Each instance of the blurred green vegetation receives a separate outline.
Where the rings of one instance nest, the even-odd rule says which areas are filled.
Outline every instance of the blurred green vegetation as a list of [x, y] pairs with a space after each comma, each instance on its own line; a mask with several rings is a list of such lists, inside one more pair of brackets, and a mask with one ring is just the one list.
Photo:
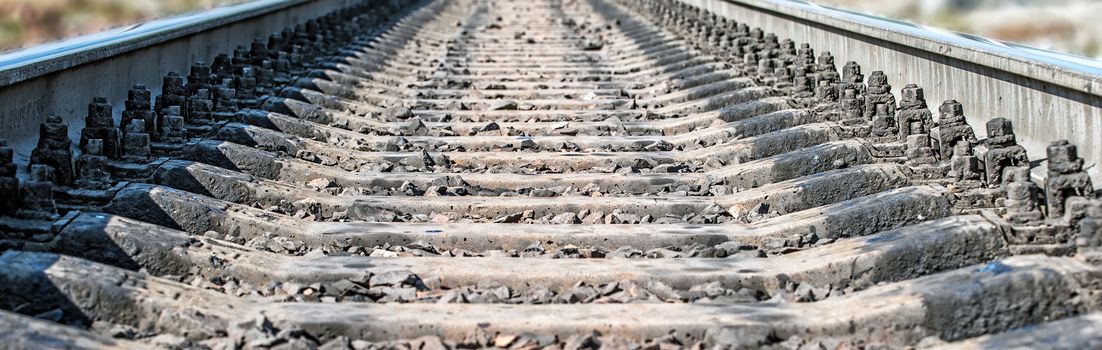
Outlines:
[[116, 27], [143, 22], [152, 19], [220, 6], [249, 1], [251, 0], [0, 0], [0, 52], [80, 35], [93, 33]]

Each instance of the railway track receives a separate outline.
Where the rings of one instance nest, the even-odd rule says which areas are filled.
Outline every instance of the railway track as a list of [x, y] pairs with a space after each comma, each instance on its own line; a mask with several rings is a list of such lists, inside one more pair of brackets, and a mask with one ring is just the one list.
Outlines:
[[748, 348], [805, 349], [943, 347], [1094, 347], [1099, 338], [1087, 330], [1099, 329], [1099, 252], [1102, 209], [1074, 143], [1051, 141], [1044, 165], [1028, 158], [1007, 118], [985, 122], [983, 140], [964, 119], [965, 101], [927, 101], [922, 87], [894, 81], [860, 62], [835, 62], [832, 55], [691, 6], [668, 0], [485, 1], [443, 0], [408, 3], [370, 1], [321, 17], [165, 76], [159, 94], [133, 84], [122, 109], [106, 97], [90, 101], [82, 129], [55, 116], [42, 123], [27, 164], [18, 164], [11, 147], [0, 147], [3, 230], [0, 260], [0, 339], [13, 348], [272, 348], [287, 349], [598, 348]]

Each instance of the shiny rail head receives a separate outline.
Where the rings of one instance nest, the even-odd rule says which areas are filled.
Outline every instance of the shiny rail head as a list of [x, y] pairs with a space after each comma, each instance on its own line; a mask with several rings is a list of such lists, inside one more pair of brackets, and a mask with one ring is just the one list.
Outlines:
[[0, 87], [7, 86], [69, 68], [152, 46], [200, 32], [309, 2], [305, 0], [258, 0], [186, 14], [157, 19], [142, 23], [120, 27], [101, 32], [11, 51], [0, 55]]
[[[937, 54], [980, 64], [1030, 78], [1055, 84], [1094, 95], [1102, 95], [1102, 62], [1085, 57], [1027, 46], [969, 34], [954, 32], [947, 30], [798, 0], [721, 0], [758, 11], [796, 18], [840, 30], [885, 40], [897, 44]], [[682, 0], [682, 2], [708, 9], [716, 8], [716, 0]]]

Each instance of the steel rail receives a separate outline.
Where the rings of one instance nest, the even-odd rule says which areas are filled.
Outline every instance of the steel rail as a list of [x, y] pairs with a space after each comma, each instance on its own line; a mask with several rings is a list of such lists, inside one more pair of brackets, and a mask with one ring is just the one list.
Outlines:
[[312, 2], [308, 0], [257, 0], [238, 4], [163, 18], [116, 28], [101, 32], [30, 47], [0, 54], [0, 87], [11, 85], [72, 67], [123, 54], [243, 20], [260, 16], [291, 7]]

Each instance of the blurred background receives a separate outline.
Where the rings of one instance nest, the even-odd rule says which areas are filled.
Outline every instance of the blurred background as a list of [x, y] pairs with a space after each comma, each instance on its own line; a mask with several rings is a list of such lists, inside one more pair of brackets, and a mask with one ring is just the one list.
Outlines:
[[[1102, 0], [810, 0], [810, 1], [928, 25], [1090, 57], [1102, 60], [1102, 17]], [[155, 18], [241, 2], [250, 0], [0, 0], [0, 52], [135, 23]]]
[[820, 4], [849, 9], [941, 28], [1053, 50], [1066, 52], [1102, 60], [1102, 0], [808, 0]]
[[230, 4], [245, 2], [250, 0], [0, 0], [0, 52], [100, 31], [121, 26], [139, 23], [152, 19]]

